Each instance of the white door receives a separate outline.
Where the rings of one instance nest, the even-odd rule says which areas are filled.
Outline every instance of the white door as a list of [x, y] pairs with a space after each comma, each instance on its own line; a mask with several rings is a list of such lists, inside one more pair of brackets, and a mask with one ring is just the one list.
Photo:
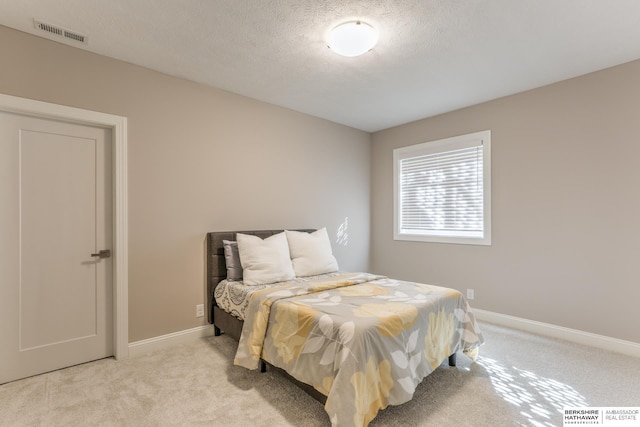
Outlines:
[[111, 248], [111, 131], [106, 129], [0, 112], [0, 384], [33, 375], [113, 355], [112, 260], [103, 252], [103, 257], [94, 255]]

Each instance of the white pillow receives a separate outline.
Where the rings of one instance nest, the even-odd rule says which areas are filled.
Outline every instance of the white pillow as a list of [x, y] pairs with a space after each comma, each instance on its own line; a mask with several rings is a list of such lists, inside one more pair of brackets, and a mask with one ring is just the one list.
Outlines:
[[243, 282], [248, 285], [268, 284], [288, 280], [295, 279], [295, 274], [292, 267], [286, 235], [283, 232], [264, 239], [255, 236], [238, 233], [236, 238], [238, 245], [238, 249], [240, 260], [243, 270]]
[[325, 227], [312, 233], [285, 230], [289, 246], [294, 273], [298, 277], [303, 277], [316, 275], [338, 271], [338, 262], [332, 254], [331, 244]]

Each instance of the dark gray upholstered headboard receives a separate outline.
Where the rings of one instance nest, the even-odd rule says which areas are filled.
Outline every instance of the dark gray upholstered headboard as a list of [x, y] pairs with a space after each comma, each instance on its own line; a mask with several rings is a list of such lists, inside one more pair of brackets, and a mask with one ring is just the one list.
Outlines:
[[[226, 268], [223, 244], [223, 240], [228, 240], [232, 241], [236, 240], [236, 234], [238, 233], [258, 236], [263, 239], [281, 232], [285, 230], [256, 230], [254, 231], [237, 231], [215, 232], [207, 233], [206, 251], [207, 257], [207, 304], [208, 322], [213, 324], [212, 317], [212, 308], [214, 304], [214, 298], [213, 293], [215, 288], [219, 282], [226, 278]], [[312, 232], [316, 229], [294, 230], [297, 231]]]

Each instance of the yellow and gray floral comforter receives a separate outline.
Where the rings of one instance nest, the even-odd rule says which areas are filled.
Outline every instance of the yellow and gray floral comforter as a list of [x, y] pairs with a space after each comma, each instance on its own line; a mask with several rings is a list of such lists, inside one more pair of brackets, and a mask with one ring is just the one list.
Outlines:
[[458, 291], [447, 288], [401, 281], [364, 273], [347, 273], [317, 282], [286, 282], [254, 293], [246, 310], [242, 334], [234, 363], [255, 370], [261, 357], [271, 364], [284, 369], [297, 379], [312, 386], [327, 396], [325, 407], [333, 426], [366, 426], [381, 409], [409, 401], [419, 383], [453, 353], [462, 351], [474, 360], [483, 338], [466, 301]]

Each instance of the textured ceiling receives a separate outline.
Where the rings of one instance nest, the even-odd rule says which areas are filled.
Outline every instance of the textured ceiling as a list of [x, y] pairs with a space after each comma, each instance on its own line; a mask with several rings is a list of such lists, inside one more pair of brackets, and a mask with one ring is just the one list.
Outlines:
[[[0, 24], [26, 32], [41, 35], [34, 27], [34, 18], [87, 35], [89, 44], [66, 43], [97, 53], [368, 131], [375, 131], [559, 81], [640, 58], [640, 0], [412, 0], [363, 1], [278, 0], [0, 0]], [[326, 32], [339, 23], [354, 19], [366, 21], [379, 29], [380, 41], [372, 51], [355, 58], [340, 57], [326, 47]]]

